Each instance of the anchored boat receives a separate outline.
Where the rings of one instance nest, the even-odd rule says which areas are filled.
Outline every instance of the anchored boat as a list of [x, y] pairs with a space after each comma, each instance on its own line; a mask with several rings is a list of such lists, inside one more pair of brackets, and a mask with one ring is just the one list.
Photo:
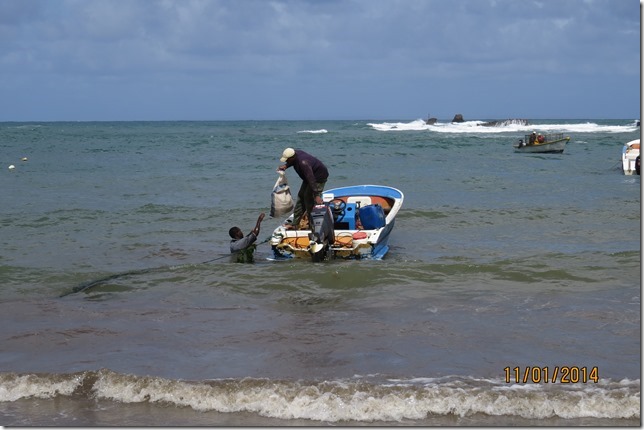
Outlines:
[[403, 203], [404, 195], [399, 189], [380, 185], [357, 185], [330, 189], [323, 193], [324, 204], [315, 206], [312, 211], [308, 226], [292, 226], [293, 214], [274, 230], [270, 243], [276, 258], [307, 258], [316, 261], [334, 258], [355, 259], [367, 258], [374, 259], [382, 259], [389, 250], [388, 240], [395, 223], [395, 218]]
[[624, 174], [627, 175], [640, 174], [640, 139], [636, 139], [626, 143], [622, 149], [622, 163]]
[[566, 144], [570, 139], [570, 137], [566, 136], [562, 133], [550, 134], [537, 134], [534, 132], [530, 135], [525, 135], [525, 139], [520, 139], [512, 145], [515, 149], [515, 152], [540, 153], [563, 153]]

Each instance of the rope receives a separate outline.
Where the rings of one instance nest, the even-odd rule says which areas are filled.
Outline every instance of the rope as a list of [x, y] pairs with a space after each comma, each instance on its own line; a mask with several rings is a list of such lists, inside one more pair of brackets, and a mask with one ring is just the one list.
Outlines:
[[[114, 274], [103, 278], [81, 284], [73, 288], [69, 291], [60, 295], [59, 298], [65, 297], [69, 295], [82, 292], [111, 280], [127, 276], [136, 275], [167, 270], [173, 270], [207, 264], [225, 258], [229, 258], [239, 252], [244, 251], [241, 250], [234, 253], [228, 254], [198, 263], [190, 263], [179, 265], [175, 265], [163, 266], [155, 268], [151, 268], [135, 270]], [[266, 243], [270, 240], [271, 236], [263, 241], [252, 245], [260, 245]]]

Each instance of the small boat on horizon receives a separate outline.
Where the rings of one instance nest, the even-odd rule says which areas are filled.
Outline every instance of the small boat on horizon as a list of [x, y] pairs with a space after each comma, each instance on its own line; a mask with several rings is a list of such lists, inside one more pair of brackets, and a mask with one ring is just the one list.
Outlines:
[[529, 135], [525, 135], [524, 139], [520, 139], [512, 145], [514, 146], [515, 152], [538, 153], [563, 153], [564, 149], [570, 138], [562, 133], [546, 134], [538, 134], [535, 132]]

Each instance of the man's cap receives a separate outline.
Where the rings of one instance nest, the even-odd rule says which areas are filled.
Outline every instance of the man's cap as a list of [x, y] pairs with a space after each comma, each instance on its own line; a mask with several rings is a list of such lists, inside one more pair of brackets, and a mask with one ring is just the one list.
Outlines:
[[292, 148], [286, 148], [283, 152], [280, 161], [282, 162], [286, 162], [288, 158], [290, 158], [294, 156], [295, 154], [295, 150]]

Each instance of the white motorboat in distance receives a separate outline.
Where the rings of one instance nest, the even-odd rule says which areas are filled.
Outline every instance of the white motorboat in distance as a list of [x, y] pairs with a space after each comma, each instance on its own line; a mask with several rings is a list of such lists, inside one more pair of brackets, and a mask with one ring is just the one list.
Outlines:
[[640, 174], [640, 139], [636, 139], [625, 143], [622, 149], [622, 165], [625, 176], [626, 175]]
[[570, 137], [566, 136], [562, 133], [550, 134], [538, 134], [534, 133], [531, 135], [525, 135], [525, 139], [520, 139], [512, 145], [515, 149], [515, 152], [540, 153], [563, 153], [566, 144], [570, 139]]
[[395, 188], [379, 185], [357, 185], [330, 189], [323, 193], [324, 204], [315, 206], [312, 210], [310, 224], [304, 227], [292, 226], [293, 214], [275, 229], [270, 241], [275, 258], [306, 258], [316, 261], [334, 258], [355, 259], [382, 259], [389, 250], [389, 237], [404, 199], [403, 193]]

